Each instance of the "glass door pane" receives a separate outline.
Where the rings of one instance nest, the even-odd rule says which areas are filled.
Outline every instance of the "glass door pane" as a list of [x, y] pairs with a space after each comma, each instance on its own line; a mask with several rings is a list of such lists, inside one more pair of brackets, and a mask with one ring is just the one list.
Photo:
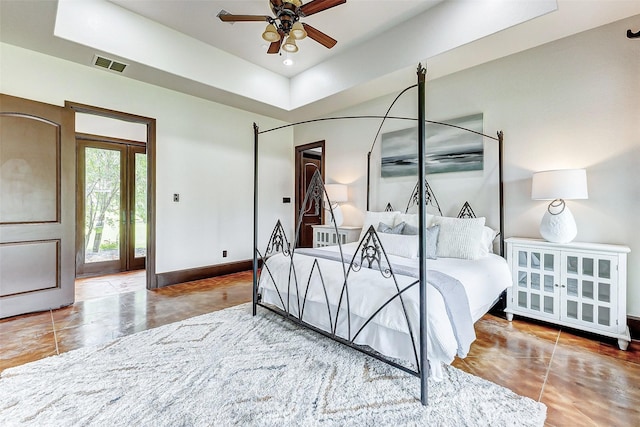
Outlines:
[[131, 210], [130, 214], [131, 236], [131, 244], [132, 250], [130, 263], [130, 268], [144, 268], [146, 254], [147, 232], [147, 157], [144, 147], [131, 147], [132, 155], [130, 158], [133, 162], [133, 173], [131, 189]]
[[121, 150], [106, 149], [93, 147], [85, 147], [84, 176], [84, 263], [89, 264], [91, 263], [120, 260], [121, 226], [121, 218], [122, 206], [121, 202], [122, 166]]

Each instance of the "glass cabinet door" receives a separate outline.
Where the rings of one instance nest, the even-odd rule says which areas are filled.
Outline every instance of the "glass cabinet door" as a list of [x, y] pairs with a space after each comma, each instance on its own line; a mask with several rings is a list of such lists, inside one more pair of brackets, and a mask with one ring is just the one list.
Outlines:
[[514, 305], [520, 311], [526, 311], [540, 316], [558, 319], [559, 313], [559, 302], [557, 292], [559, 286], [560, 260], [559, 252], [525, 248], [514, 246], [514, 272], [516, 285], [513, 290]]
[[562, 284], [563, 299], [564, 303], [562, 308], [561, 319], [565, 321], [579, 325], [587, 325], [598, 329], [616, 331], [616, 307], [613, 303], [616, 299], [615, 293], [617, 292], [614, 272], [617, 270], [616, 258], [602, 255], [575, 252], [577, 253], [563, 253], [562, 266], [566, 282]]

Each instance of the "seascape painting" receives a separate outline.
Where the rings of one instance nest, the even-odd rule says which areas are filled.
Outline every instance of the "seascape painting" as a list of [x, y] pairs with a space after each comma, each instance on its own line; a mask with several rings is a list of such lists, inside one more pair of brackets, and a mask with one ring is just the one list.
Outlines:
[[[425, 162], [427, 174], [483, 170], [483, 136], [453, 127], [426, 123], [426, 157]], [[406, 176], [417, 176], [418, 172], [417, 143], [417, 127], [385, 133], [381, 138], [381, 174], [382, 178]], [[443, 121], [443, 122], [483, 133], [483, 113]]]

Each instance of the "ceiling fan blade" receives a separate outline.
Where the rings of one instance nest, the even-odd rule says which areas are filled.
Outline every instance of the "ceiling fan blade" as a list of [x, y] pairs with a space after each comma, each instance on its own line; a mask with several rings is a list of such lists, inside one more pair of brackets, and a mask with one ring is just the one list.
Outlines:
[[240, 22], [263, 21], [268, 21], [272, 18], [268, 16], [254, 15], [245, 15], [223, 14], [219, 14], [218, 16], [222, 22]]
[[281, 31], [279, 31], [281, 38], [277, 41], [271, 43], [267, 51], [268, 54], [275, 54], [279, 53], [281, 45], [283, 41], [284, 33]]
[[310, 25], [303, 23], [303, 27], [307, 33], [307, 36], [326, 47], [330, 49], [338, 42], [334, 39], [326, 34], [315, 28]]
[[328, 9], [337, 6], [341, 4], [346, 3], [346, 0], [315, 0], [303, 5], [300, 10], [304, 16], [308, 16]]

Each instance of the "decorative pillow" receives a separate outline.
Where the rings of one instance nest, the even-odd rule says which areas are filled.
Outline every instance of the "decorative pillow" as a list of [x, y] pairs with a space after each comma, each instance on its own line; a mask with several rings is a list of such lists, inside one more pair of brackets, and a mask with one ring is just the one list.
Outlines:
[[484, 225], [481, 239], [480, 250], [480, 257], [486, 256], [490, 253], [493, 253], [493, 243], [499, 232], [487, 226]]
[[440, 225], [437, 224], [427, 228], [427, 245], [425, 249], [425, 256], [429, 259], [437, 259], [437, 254], [438, 250], [437, 249], [438, 241], [439, 237]]
[[366, 213], [359, 240], [363, 238], [370, 226], [373, 226], [375, 230], [380, 222], [387, 224], [394, 224], [396, 216], [400, 214], [400, 211], [386, 212], [375, 212], [367, 211]]
[[403, 227], [402, 234], [405, 235], [417, 235], [419, 230], [417, 226], [410, 225], [405, 223], [405, 226]]
[[440, 217], [438, 216], [434, 218], [434, 224], [440, 224], [440, 230], [438, 239], [437, 254], [438, 257], [444, 257], [466, 259], [479, 259], [482, 255], [482, 238], [485, 221], [485, 217], [475, 218], [460, 218]]
[[[417, 235], [404, 235], [382, 233], [378, 235], [386, 253], [389, 255], [394, 255], [407, 258], [414, 259], [418, 257], [419, 247], [419, 240]], [[437, 259], [437, 249], [438, 237], [440, 226], [435, 225], [427, 228], [427, 244], [425, 250], [425, 256], [429, 259]]]
[[393, 255], [413, 259], [417, 258], [418, 252], [418, 240], [417, 236], [410, 236], [398, 234], [379, 233], [378, 237], [387, 255]]
[[393, 234], [404, 234], [403, 231], [405, 224], [406, 223], [402, 222], [394, 226], [391, 226], [386, 224], [382, 222], [381, 221], [378, 225], [376, 232], [377, 231], [382, 233]]
[[[428, 259], [437, 259], [437, 248], [438, 238], [440, 227], [439, 225], [434, 225], [427, 228], [427, 246], [425, 250], [425, 254]], [[402, 231], [402, 235], [418, 235], [419, 230], [417, 226], [413, 226], [406, 223]]]
[[[401, 213], [396, 216], [396, 222], [394, 225], [404, 221], [406, 224], [417, 228], [419, 219], [417, 213], [411, 214], [406, 213], [404, 214]], [[434, 217], [435, 216], [427, 213], [426, 216], [427, 227], [431, 225]]]

